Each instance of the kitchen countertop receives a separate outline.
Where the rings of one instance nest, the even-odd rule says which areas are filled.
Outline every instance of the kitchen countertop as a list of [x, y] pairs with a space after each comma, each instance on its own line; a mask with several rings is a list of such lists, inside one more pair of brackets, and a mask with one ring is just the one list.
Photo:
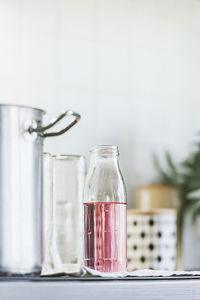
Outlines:
[[65, 278], [56, 277], [46, 278], [34, 277], [30, 278], [14, 277], [0, 277], [0, 299], [5, 300], [13, 300], [17, 299], [24, 300], [39, 300], [46, 299], [44, 300], [78, 299], [88, 300], [121, 299], [153, 300], [160, 299], [193, 300], [200, 299], [200, 276], [175, 276], [170, 278], [160, 277], [131, 277], [119, 279], [103, 278], [79, 278], [75, 277]]

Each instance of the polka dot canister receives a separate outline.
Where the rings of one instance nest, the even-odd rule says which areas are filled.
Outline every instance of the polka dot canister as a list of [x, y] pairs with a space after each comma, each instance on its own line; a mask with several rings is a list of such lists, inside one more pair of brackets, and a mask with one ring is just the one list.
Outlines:
[[127, 215], [127, 267], [129, 271], [140, 269], [174, 270], [175, 270], [176, 266], [176, 209], [157, 209], [150, 211], [132, 210], [128, 210]]

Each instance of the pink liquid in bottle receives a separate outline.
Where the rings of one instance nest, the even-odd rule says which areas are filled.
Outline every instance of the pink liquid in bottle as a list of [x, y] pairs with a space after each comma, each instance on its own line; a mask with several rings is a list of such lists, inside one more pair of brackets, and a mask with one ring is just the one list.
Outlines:
[[85, 203], [84, 206], [84, 264], [88, 267], [95, 269], [102, 272], [115, 272], [122, 271], [126, 270], [126, 203], [106, 202], [97, 202], [95, 203]]

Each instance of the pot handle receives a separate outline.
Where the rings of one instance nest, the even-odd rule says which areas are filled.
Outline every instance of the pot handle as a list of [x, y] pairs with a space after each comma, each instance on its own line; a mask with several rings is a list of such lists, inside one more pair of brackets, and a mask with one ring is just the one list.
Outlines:
[[[78, 113], [74, 112], [71, 110], [67, 110], [67, 111], [63, 113], [54, 120], [53, 120], [46, 126], [39, 126], [35, 128], [31, 126], [28, 130], [30, 134], [34, 132], [38, 133], [43, 137], [52, 137], [60, 135], [64, 133], [70, 129], [72, 127], [79, 121], [81, 117]], [[67, 126], [62, 129], [58, 131], [52, 132], [44, 132], [47, 130], [52, 127], [59, 122], [59, 121], [68, 116], [74, 116], [74, 118]]]

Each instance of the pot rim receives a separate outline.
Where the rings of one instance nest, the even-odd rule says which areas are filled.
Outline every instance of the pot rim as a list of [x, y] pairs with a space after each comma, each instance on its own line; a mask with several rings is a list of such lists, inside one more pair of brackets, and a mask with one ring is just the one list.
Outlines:
[[26, 105], [14, 104], [0, 103], [0, 107], [6, 107], [6, 106], [10, 107], [23, 108], [28, 109], [32, 109], [40, 111], [42, 114], [46, 114], [46, 111], [42, 109], [34, 107], [33, 107]]

